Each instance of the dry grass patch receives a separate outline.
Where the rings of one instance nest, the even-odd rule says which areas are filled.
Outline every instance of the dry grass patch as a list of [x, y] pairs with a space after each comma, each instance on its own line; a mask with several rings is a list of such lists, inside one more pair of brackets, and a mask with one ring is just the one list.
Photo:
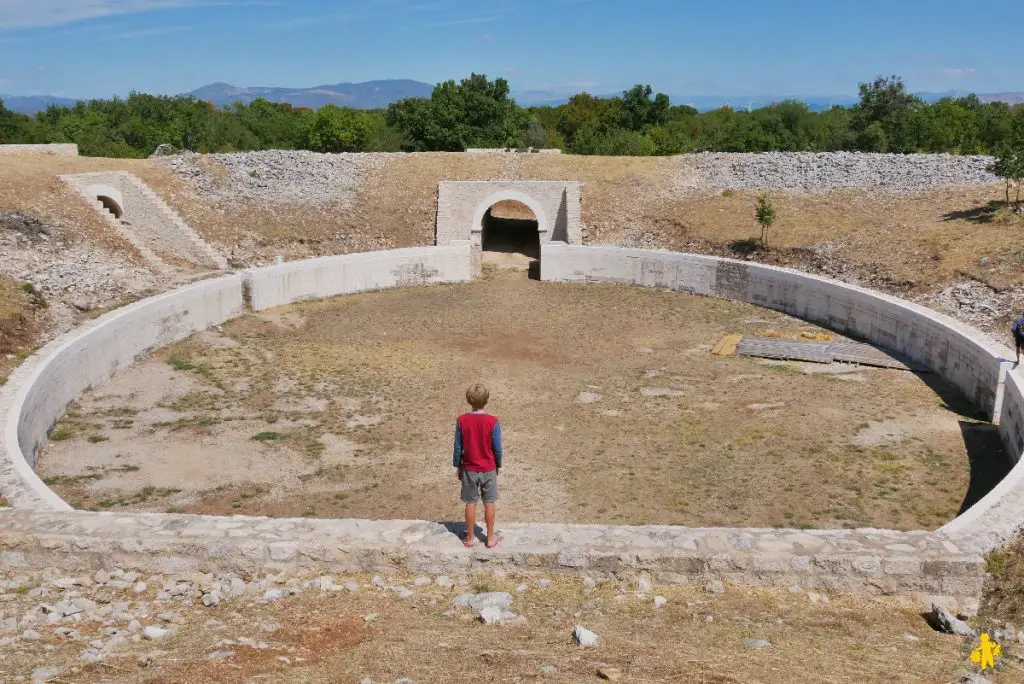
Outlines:
[[11, 277], [0, 275], [0, 384], [30, 350], [41, 327], [40, 312], [45, 305], [45, 301], [31, 285], [19, 282]]

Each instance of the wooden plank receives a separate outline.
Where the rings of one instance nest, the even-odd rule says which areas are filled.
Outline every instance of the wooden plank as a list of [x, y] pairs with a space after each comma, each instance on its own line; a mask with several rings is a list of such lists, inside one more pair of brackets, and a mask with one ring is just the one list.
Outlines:
[[726, 336], [714, 346], [711, 353], [717, 356], [721, 356], [730, 357], [736, 355], [737, 346], [744, 336], [737, 334], [731, 334]]

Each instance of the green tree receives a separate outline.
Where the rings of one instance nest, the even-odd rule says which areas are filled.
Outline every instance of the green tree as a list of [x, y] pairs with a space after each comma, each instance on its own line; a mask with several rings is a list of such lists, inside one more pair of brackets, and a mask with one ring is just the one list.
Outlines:
[[1021, 213], [1022, 209], [1021, 200], [1021, 185], [1024, 180], [1024, 145], [1018, 144], [1007, 144], [1002, 149], [993, 163], [987, 168], [990, 172], [1004, 180], [1005, 186], [1005, 195], [1007, 207], [1011, 205], [1010, 190], [1015, 188], [1015, 195], [1012, 205], [1013, 213]]
[[368, 114], [359, 110], [343, 108], [328, 104], [316, 111], [307, 138], [308, 149], [321, 152], [354, 152], [362, 149], [373, 132], [373, 122]]
[[408, 148], [413, 150], [462, 151], [468, 147], [517, 148], [525, 146], [530, 118], [529, 113], [519, 107], [511, 97], [508, 83], [504, 79], [488, 80], [485, 75], [474, 74], [457, 84], [453, 80], [436, 85], [430, 99], [409, 99], [390, 105], [386, 122], [402, 131], [408, 142]]
[[[857, 147], [863, 151], [890, 152], [912, 152], [918, 148], [921, 136], [921, 121], [918, 115], [924, 104], [919, 98], [906, 92], [903, 81], [894, 75], [889, 77], [878, 76], [872, 83], [859, 83], [859, 102], [853, 109], [852, 127], [855, 133]], [[879, 136], [878, 128], [885, 134]]]
[[768, 238], [770, 229], [774, 223], [776, 218], [776, 209], [766, 194], [759, 194], [755, 210], [755, 217], [761, 228], [761, 243], [763, 248], [767, 249], [769, 245]]

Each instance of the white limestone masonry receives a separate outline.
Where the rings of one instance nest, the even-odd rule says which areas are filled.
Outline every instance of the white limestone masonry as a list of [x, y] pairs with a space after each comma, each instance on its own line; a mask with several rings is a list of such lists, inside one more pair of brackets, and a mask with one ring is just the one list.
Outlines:
[[79, 152], [77, 144], [71, 143], [55, 143], [53, 144], [6, 144], [0, 145], [0, 154], [21, 154], [30, 153], [69, 156], [78, 156]]
[[[519, 201], [529, 207], [536, 217], [541, 244], [552, 241], [582, 244], [581, 197], [581, 183], [565, 181], [442, 181], [438, 187], [438, 203], [436, 223], [435, 244], [441, 246], [457, 241], [469, 241], [474, 251], [479, 252], [482, 247], [483, 220], [486, 212], [498, 202], [509, 200]], [[479, 275], [479, 259], [474, 257], [474, 275]]]
[[324, 257], [253, 269], [246, 272], [252, 309], [257, 311], [294, 302], [372, 290], [449, 282], [461, 282], [470, 280], [470, 247], [468, 241], [441, 247], [422, 247]]
[[705, 256], [544, 242], [541, 275], [544, 280], [612, 282], [735, 299], [775, 309], [887, 347], [931, 368], [999, 419], [999, 430], [1017, 465], [1000, 485], [962, 516], [936, 531], [744, 529], [585, 525], [509, 525], [499, 551], [465, 550], [456, 535], [440, 523], [408, 521], [298, 520], [70, 511], [30, 470], [35, 449], [71, 400], [149, 351], [243, 312], [245, 296], [254, 311], [301, 300], [373, 289], [470, 280], [473, 245], [465, 240], [444, 246], [347, 255], [277, 265], [211, 280], [143, 301], [107, 315], [53, 343], [18, 369], [0, 391], [0, 492], [13, 508], [0, 509], [0, 568], [58, 562], [64, 567], [97, 568], [115, 558], [119, 565], [157, 571], [192, 568], [257, 571], [286, 567], [335, 571], [402, 569], [434, 572], [513, 567], [526, 572], [563, 572], [615, 576], [648, 571], [664, 582], [685, 582], [717, 577], [756, 586], [798, 586], [825, 590], [942, 597], [968, 612], [976, 608], [985, 573], [984, 554], [1010, 538], [1024, 520], [1024, 474], [1019, 457], [1024, 447], [1024, 375], [1007, 367], [1010, 351], [954, 320], [905, 301], [797, 271]]

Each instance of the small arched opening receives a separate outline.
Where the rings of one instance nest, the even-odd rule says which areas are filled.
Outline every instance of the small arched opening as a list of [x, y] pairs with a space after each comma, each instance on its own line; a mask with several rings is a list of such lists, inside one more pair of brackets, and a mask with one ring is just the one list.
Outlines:
[[489, 207], [483, 215], [481, 226], [481, 247], [484, 254], [484, 261], [506, 266], [532, 270], [539, 266], [540, 254], [540, 230], [539, 219], [532, 209], [524, 203], [517, 200], [501, 200]]
[[98, 194], [97, 199], [103, 206], [109, 212], [117, 219], [121, 218], [123, 214], [123, 210], [116, 200], [108, 196]]

